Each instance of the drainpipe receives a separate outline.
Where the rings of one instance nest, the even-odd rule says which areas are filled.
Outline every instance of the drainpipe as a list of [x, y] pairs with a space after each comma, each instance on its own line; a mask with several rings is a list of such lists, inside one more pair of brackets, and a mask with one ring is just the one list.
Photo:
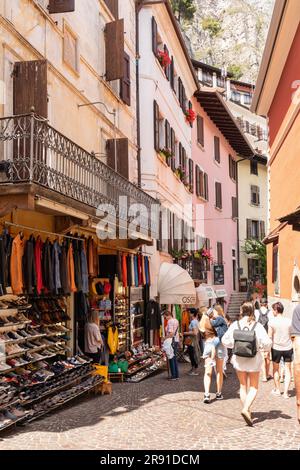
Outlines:
[[236, 187], [237, 208], [237, 216], [238, 214], [237, 221], [237, 255], [238, 275], [238, 292], [240, 288], [240, 244], [239, 229], [240, 225], [239, 218], [239, 177], [238, 164], [244, 161], [249, 160], [248, 158], [243, 158], [241, 159], [236, 161], [237, 167]]

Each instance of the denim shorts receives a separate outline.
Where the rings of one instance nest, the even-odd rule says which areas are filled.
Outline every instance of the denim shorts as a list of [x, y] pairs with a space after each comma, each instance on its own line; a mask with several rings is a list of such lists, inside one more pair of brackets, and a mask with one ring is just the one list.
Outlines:
[[[208, 340], [204, 342], [204, 346], [203, 357], [205, 359], [211, 356], [212, 350], [214, 346], [214, 342], [210, 340]], [[224, 359], [226, 356], [226, 350], [225, 346], [221, 343], [217, 346], [216, 351], [216, 357], [219, 359]]]

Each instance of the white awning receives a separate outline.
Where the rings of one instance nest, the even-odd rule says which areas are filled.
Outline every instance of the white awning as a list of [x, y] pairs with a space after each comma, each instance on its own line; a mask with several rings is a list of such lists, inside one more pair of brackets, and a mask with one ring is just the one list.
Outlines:
[[221, 298], [229, 296], [228, 295], [225, 289], [218, 289], [217, 288], [216, 293], [217, 298]]
[[161, 304], [196, 305], [196, 291], [193, 280], [186, 270], [185, 270], [176, 264], [162, 263], [160, 268], [158, 280], [158, 288], [159, 300]]
[[209, 300], [212, 300], [217, 298], [216, 294], [212, 286], [202, 284], [196, 289], [197, 297], [199, 302], [205, 302]]

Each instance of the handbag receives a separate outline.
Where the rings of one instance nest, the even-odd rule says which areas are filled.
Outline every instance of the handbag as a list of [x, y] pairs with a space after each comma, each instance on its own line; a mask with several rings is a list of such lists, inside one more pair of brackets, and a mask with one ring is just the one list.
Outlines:
[[233, 354], [239, 357], [252, 358], [256, 356], [257, 352], [257, 340], [255, 330], [257, 323], [256, 321], [254, 325], [250, 330], [246, 325], [242, 331], [239, 320], [238, 322], [238, 329], [234, 330], [233, 334], [234, 342]]

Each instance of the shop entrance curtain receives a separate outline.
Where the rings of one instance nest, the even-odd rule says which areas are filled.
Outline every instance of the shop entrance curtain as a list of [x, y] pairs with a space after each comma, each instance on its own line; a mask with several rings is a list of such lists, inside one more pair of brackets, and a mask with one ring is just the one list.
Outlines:
[[196, 292], [193, 279], [190, 276], [186, 270], [175, 264], [166, 263], [162, 263], [160, 268], [158, 280], [158, 291], [160, 304], [194, 305], [196, 304]]

